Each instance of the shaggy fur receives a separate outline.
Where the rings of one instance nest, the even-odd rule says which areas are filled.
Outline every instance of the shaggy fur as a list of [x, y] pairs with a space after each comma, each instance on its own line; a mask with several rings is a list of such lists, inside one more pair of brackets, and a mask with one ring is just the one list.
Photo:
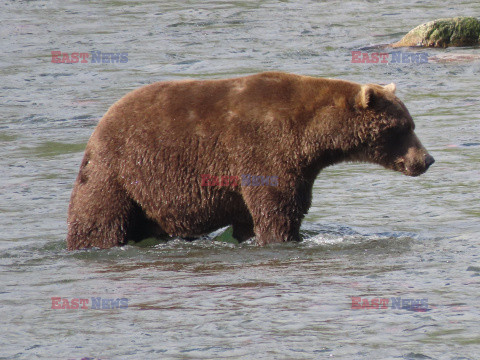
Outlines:
[[[301, 222], [310, 207], [313, 183], [322, 168], [344, 161], [368, 161], [413, 176], [421, 175], [434, 162], [414, 133], [414, 123], [404, 104], [394, 94], [396, 86], [362, 85], [351, 82], [272, 72], [238, 78], [221, 80], [158, 82], [133, 91], [114, 104], [103, 117], [89, 140], [71, 198], [68, 217], [68, 250], [92, 247], [107, 248], [124, 244], [130, 239], [136, 240], [151, 236], [195, 237], [232, 224], [234, 237], [241, 242], [254, 236], [259, 245], [288, 241], [298, 241]], [[278, 177], [278, 186], [201, 186], [203, 174], [238, 177], [244, 174]]]

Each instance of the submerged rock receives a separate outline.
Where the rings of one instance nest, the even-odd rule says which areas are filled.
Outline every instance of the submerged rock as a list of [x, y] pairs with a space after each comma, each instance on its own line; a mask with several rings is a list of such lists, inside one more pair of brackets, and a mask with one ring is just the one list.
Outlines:
[[441, 47], [445, 48], [451, 46], [470, 46], [479, 45], [480, 41], [480, 22], [477, 18], [471, 17], [457, 17], [453, 18], [447, 18], [434, 20], [418, 26], [413, 29], [408, 33], [398, 42], [391, 44], [392, 47], [420, 46], [425, 47]]

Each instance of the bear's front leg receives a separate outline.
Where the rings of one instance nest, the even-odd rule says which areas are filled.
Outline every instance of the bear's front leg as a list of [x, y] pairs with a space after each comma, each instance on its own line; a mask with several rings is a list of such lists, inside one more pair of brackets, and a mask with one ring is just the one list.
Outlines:
[[301, 220], [291, 218], [290, 216], [276, 213], [278, 214], [272, 214], [265, 217], [260, 217], [257, 221], [254, 229], [256, 237], [256, 243], [261, 246], [274, 243], [278, 243], [290, 241], [300, 241], [299, 229], [300, 229]]
[[269, 186], [263, 187], [254, 187], [244, 190], [244, 198], [253, 219], [254, 229], [257, 244], [262, 246], [273, 243], [278, 243], [290, 241], [301, 241], [299, 232], [302, 219], [304, 215], [302, 209], [302, 204], [296, 204], [295, 200], [299, 198], [287, 191], [283, 192], [280, 189]]

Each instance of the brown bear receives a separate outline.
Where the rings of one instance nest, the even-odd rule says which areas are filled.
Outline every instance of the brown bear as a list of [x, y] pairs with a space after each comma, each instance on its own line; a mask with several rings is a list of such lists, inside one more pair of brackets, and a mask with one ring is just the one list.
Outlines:
[[[241, 242], [254, 236], [258, 245], [300, 240], [299, 231], [302, 219], [310, 207], [314, 180], [323, 168], [344, 161], [372, 162], [411, 176], [417, 176], [425, 172], [434, 161], [414, 134], [414, 123], [405, 105], [394, 95], [395, 85], [360, 84], [339, 80], [319, 78], [276, 72], [268, 72], [249, 76], [222, 80], [193, 80], [158, 82], [134, 90], [112, 105], [99, 123], [88, 142], [72, 194], [69, 208], [67, 246], [69, 250], [93, 247], [108, 248], [151, 236], [162, 237], [196, 237], [232, 224], [234, 237]], [[262, 179], [254, 184], [242, 181], [247, 177]]]

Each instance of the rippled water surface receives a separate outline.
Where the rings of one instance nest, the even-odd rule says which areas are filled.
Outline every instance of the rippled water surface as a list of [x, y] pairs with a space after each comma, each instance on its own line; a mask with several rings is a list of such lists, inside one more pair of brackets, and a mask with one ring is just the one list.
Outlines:
[[[396, 41], [412, 27], [432, 19], [456, 15], [480, 16], [480, 4], [475, 1], [413, 1], [395, 2], [373, 1], [259, 1], [4, 1], [0, 6], [0, 113], [0, 359], [8, 359], [254, 359], [479, 359], [480, 350], [479, 286], [480, 282], [480, 121], [479, 48], [404, 51], [426, 51], [433, 61], [422, 64], [352, 64], [351, 51]], [[67, 205], [85, 145], [97, 122], [110, 105], [128, 91], [151, 82], [168, 79], [232, 77], [266, 70], [277, 70], [370, 83], [396, 83], [398, 96], [405, 102], [416, 121], [418, 135], [437, 161], [423, 177], [411, 178], [367, 164], [344, 164], [324, 170], [315, 183], [312, 207], [302, 227], [303, 243], [258, 248], [251, 243], [236, 245], [211, 239], [226, 236], [220, 231], [196, 242], [143, 243], [108, 250], [65, 251]], [[52, 64], [51, 51], [74, 52], [127, 52], [128, 63]], [[89, 299], [87, 309], [52, 309], [52, 298]], [[386, 309], [352, 309], [352, 297], [370, 300], [387, 298], [390, 302]], [[426, 300], [428, 307], [420, 310], [392, 307], [392, 298]], [[125, 299], [129, 307], [92, 309], [96, 299]], [[472, 60], [454, 61], [457, 54], [468, 59]]]

